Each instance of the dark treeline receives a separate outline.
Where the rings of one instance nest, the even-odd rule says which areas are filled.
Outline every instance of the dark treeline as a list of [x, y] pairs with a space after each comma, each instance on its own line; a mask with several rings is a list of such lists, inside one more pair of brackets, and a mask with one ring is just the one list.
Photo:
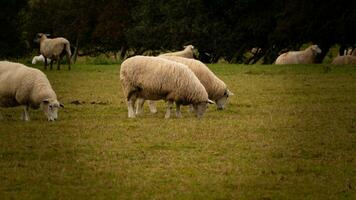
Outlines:
[[[321, 60], [332, 45], [340, 44], [340, 53], [345, 48], [355, 45], [356, 41], [356, 7], [354, 1], [290, 0], [190, 0], [185, 1], [169, 0], [86, 0], [1, 0], [0, 15], [1, 30], [0, 35], [0, 57], [6, 58], [23, 56], [38, 50], [38, 45], [33, 42], [37, 32], [50, 33], [53, 37], [62, 36], [70, 40], [71, 44], [85, 54], [94, 55], [111, 51], [120, 52], [123, 57], [128, 51], [134, 54], [140, 54], [149, 50], [156, 52], [168, 50], [181, 50], [183, 45], [192, 44], [199, 49], [199, 58], [205, 62], [216, 62], [220, 57], [230, 62], [245, 63], [253, 63], [262, 58], [265, 63], [271, 63], [283, 49], [298, 49], [303, 43], [316, 43], [322, 48], [323, 52], [319, 59]], [[244, 53], [255, 47], [260, 47], [253, 57], [248, 59], [244, 57]]]

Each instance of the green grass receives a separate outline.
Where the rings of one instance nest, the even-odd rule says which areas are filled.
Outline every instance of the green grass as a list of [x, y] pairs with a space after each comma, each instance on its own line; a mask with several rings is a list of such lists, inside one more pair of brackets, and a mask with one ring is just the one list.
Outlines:
[[[201, 121], [197, 119], [184, 108], [182, 118], [164, 119], [164, 102], [158, 104], [159, 114], [149, 114], [146, 105], [144, 115], [135, 119], [128, 119], [126, 106], [119, 81], [119, 65], [74, 65], [70, 72], [64, 64], [61, 71], [54, 70], [46, 72], [61, 102], [65, 103], [65, 108], [59, 112], [60, 120], [49, 124], [40, 110], [30, 112], [31, 122], [24, 122], [20, 120], [22, 108], [1, 109], [3, 118], [0, 122], [0, 199], [7, 199], [356, 199], [356, 67], [352, 66], [311, 65], [307, 66], [241, 65], [220, 64], [208, 66], [223, 80], [235, 94], [230, 100], [225, 111], [217, 111], [212, 105]], [[80, 105], [71, 104], [78, 100]]]

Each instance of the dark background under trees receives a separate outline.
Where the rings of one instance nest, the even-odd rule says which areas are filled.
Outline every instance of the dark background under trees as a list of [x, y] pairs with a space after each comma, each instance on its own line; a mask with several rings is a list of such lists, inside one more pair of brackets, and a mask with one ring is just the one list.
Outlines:
[[[305, 43], [319, 44], [323, 51], [319, 58], [320, 62], [332, 45], [339, 44], [341, 54], [345, 48], [354, 46], [356, 42], [356, 10], [355, 1], [289, 0], [188, 0], [184, 1], [170, 0], [59, 0], [0, 0], [0, 58], [22, 57], [38, 52], [38, 44], [32, 42], [38, 32], [49, 33], [53, 37], [59, 36], [66, 37], [76, 49], [80, 49], [81, 54], [94, 55], [107, 52], [121, 52], [122, 57], [129, 51], [139, 55], [148, 50], [155, 52], [170, 50], [181, 50], [183, 45], [192, 44], [199, 49], [199, 59], [205, 62], [216, 62], [220, 58], [236, 63], [253, 63], [262, 58], [264, 63], [272, 63], [281, 51], [286, 50], [298, 49]], [[259, 48], [255, 56], [247, 60], [243, 54], [255, 47]]]

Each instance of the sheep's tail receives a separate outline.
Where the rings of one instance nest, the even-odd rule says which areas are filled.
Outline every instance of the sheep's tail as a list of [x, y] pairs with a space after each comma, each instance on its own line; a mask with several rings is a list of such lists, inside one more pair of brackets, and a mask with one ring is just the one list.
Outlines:
[[68, 43], [65, 44], [65, 49], [68, 56], [71, 57], [72, 56], [70, 46], [70, 44]]
[[65, 49], [67, 58], [68, 66], [69, 71], [71, 68], [70, 64], [71, 66], [71, 57], [72, 53], [71, 55], [70, 43], [68, 42], [69, 43], [65, 43]]

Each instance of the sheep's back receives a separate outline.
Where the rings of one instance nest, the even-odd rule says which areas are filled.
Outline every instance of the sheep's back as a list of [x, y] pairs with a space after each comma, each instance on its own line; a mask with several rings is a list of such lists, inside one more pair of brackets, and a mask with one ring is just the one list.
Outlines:
[[227, 88], [225, 83], [214, 74], [205, 64], [198, 60], [192, 59], [173, 56], [167, 56], [161, 55], [163, 56], [159, 56], [159, 57], [177, 62], [187, 65], [193, 72], [197, 77], [205, 88], [209, 96], [209, 98], [215, 100], [222, 97], [224, 94]]
[[138, 87], [149, 95], [153, 95], [158, 98], [163, 98], [163, 96], [171, 96], [177, 100], [177, 98], [197, 98], [201, 99], [208, 98], [205, 89], [196, 76], [191, 72], [187, 66], [176, 62], [166, 60], [161, 58], [145, 56], [135, 56], [124, 61], [121, 66], [120, 75], [121, 81], [127, 93], [130, 87]]
[[41, 44], [41, 54], [42, 54], [47, 57], [51, 58], [53, 56], [58, 56], [62, 53], [65, 48], [65, 45], [69, 45], [69, 41], [64, 38], [55, 38], [53, 39], [47, 39], [43, 41], [43, 44]]
[[343, 56], [338, 56], [333, 60], [332, 64], [337, 65], [341, 65], [350, 64], [355, 65], [356, 63], [356, 57], [351, 55], [345, 55]]

